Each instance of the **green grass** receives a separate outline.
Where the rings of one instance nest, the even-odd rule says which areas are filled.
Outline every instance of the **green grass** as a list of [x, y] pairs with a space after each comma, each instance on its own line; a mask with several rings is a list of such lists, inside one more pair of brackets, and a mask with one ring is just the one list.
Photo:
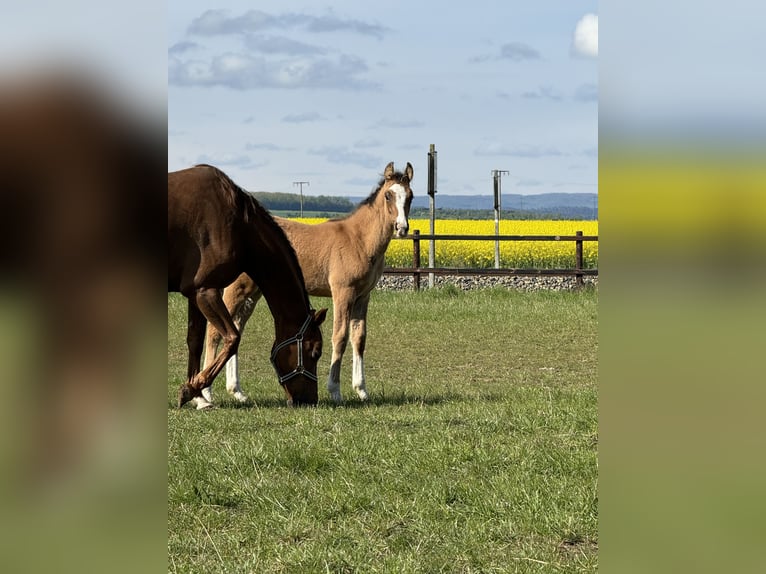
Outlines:
[[[274, 332], [267, 306], [259, 303], [240, 346], [243, 386], [254, 402], [243, 407], [227, 398], [222, 375], [214, 387], [221, 407], [212, 411], [173, 408], [177, 389], [185, 375], [185, 299], [169, 295], [168, 388], [168, 569], [173, 572], [595, 572], [597, 567], [597, 433], [596, 359], [597, 292], [564, 293], [493, 290], [465, 292], [447, 289], [415, 293], [375, 292], [370, 307], [366, 364], [370, 403], [360, 403], [350, 389], [350, 351], [342, 371], [343, 407], [332, 406], [323, 383], [329, 366], [330, 324], [324, 326], [326, 348], [320, 363], [320, 405], [313, 409], [288, 409], [267, 358]], [[331, 301], [317, 298], [314, 306], [327, 306]]]

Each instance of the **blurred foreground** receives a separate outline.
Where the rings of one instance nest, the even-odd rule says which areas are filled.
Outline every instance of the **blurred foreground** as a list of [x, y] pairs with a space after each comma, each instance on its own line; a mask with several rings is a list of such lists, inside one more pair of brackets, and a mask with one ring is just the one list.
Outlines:
[[5, 369], [0, 381], [0, 504], [0, 550], [4, 572], [137, 572], [162, 569], [165, 565], [166, 471], [166, 434], [162, 380], [166, 310], [163, 300], [166, 203], [164, 198], [166, 150], [164, 110], [156, 117], [131, 105], [129, 96], [80, 61], [51, 65], [37, 63], [21, 72], [0, 70], [0, 290], [0, 360]]
[[600, 231], [599, 386], [600, 566], [607, 572], [762, 572], [763, 558], [760, 549], [761, 517], [765, 509], [762, 488], [766, 474], [763, 406], [766, 402], [762, 361], [766, 315], [766, 171], [761, 148], [692, 150], [660, 143], [652, 150], [615, 144], [600, 156], [601, 227]]

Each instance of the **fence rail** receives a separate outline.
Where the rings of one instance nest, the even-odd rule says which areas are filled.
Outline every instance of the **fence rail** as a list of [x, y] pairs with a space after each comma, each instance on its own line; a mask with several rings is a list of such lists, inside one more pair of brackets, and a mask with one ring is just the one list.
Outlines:
[[[582, 286], [584, 276], [598, 276], [598, 269], [583, 269], [583, 241], [598, 241], [598, 236], [587, 236], [578, 230], [575, 235], [442, 235], [420, 234], [419, 230], [414, 230], [412, 234], [399, 239], [413, 241], [413, 267], [385, 267], [383, 273], [391, 275], [412, 274], [415, 291], [420, 289], [421, 278], [422, 274], [445, 275], [521, 276], [575, 276], [577, 285]], [[452, 240], [471, 241], [566, 241], [575, 243], [575, 269], [569, 269], [470, 268], [440, 267], [421, 267], [420, 260], [420, 240], [441, 240], [448, 241]]]

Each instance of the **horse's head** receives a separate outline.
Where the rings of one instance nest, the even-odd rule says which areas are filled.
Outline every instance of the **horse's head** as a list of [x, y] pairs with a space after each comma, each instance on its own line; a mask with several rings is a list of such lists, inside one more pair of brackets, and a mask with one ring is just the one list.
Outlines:
[[271, 357], [272, 363], [276, 371], [287, 397], [287, 402], [289, 406], [316, 405], [318, 401], [317, 378], [317, 364], [322, 353], [323, 341], [320, 327], [326, 316], [327, 309], [322, 309], [318, 311], [311, 310], [307, 319], [297, 334], [289, 339], [274, 344]]
[[396, 237], [400, 238], [407, 235], [409, 227], [408, 217], [413, 196], [413, 193], [410, 187], [410, 183], [413, 177], [413, 168], [408, 161], [404, 173], [394, 171], [394, 163], [390, 162], [386, 167], [384, 173], [384, 182], [381, 188], [381, 192], [384, 196], [388, 212], [394, 220], [394, 233]]

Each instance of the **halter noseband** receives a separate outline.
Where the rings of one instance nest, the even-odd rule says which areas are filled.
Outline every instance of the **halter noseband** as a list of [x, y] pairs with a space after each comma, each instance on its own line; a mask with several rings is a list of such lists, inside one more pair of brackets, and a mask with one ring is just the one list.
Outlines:
[[[316, 375], [306, 370], [303, 364], [303, 350], [302, 343], [303, 337], [310, 324], [313, 317], [311, 312], [296, 335], [280, 343], [272, 349], [271, 361], [278, 377], [279, 383], [284, 386], [287, 381], [296, 376], [302, 375], [313, 381], [317, 381]], [[294, 343], [298, 343], [298, 362], [296, 368], [288, 374], [280, 375], [276, 362], [276, 356], [279, 350]]]

